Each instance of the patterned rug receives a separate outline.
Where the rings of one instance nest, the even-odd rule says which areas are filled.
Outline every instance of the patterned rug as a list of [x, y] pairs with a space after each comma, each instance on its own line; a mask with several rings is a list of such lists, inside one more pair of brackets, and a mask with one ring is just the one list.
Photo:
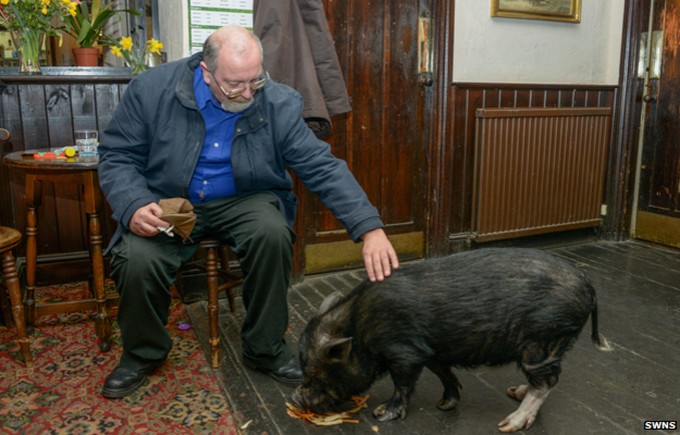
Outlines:
[[[174, 339], [173, 348], [166, 363], [148, 377], [145, 384], [133, 394], [123, 399], [112, 400], [102, 397], [99, 393], [105, 377], [114, 369], [122, 352], [117, 322], [113, 324], [112, 349], [108, 352], [99, 352], [92, 313], [71, 313], [67, 315], [44, 316], [38, 319], [32, 337], [34, 367], [27, 369], [21, 360], [15, 329], [0, 325], [0, 433], [17, 434], [95, 434], [107, 433], [124, 434], [149, 433], [176, 434], [235, 434], [240, 433], [193, 329], [179, 330], [179, 324], [189, 322], [184, 306], [176, 296], [172, 303], [168, 327]], [[51, 300], [76, 299], [75, 293], [87, 292], [85, 282], [37, 289], [38, 300]]]

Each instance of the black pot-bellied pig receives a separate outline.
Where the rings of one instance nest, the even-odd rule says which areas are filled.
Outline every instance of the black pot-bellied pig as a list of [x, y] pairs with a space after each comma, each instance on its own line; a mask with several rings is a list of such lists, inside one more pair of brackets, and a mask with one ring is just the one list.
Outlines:
[[571, 347], [590, 316], [592, 327], [591, 340], [604, 351], [611, 348], [598, 332], [596, 295], [594, 290], [580, 271], [566, 261], [541, 250], [514, 248], [489, 248], [475, 250], [403, 266], [382, 282], [364, 282], [345, 296], [331, 295], [322, 304], [318, 314], [310, 320], [300, 339], [300, 361], [303, 371], [303, 383], [294, 391], [291, 401], [318, 412], [331, 410], [353, 396], [364, 393], [381, 374], [389, 373], [395, 385], [394, 396], [374, 409], [373, 415], [382, 421], [405, 417], [409, 398], [424, 366], [438, 376], [445, 389], [437, 407], [443, 410], [453, 409], [460, 398], [459, 383], [451, 367], [470, 368], [483, 365], [495, 366], [516, 362], [528, 379], [529, 384], [508, 388], [508, 396], [521, 401], [519, 408], [499, 423], [500, 431], [510, 432], [530, 427], [549, 391], [558, 381], [561, 361], [566, 351]]

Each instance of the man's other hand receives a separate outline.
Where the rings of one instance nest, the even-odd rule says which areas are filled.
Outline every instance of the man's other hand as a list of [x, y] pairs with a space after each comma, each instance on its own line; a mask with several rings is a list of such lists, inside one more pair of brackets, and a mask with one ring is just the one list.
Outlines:
[[134, 234], [143, 237], [150, 237], [160, 234], [158, 227], [169, 227], [171, 224], [159, 218], [163, 213], [162, 208], [156, 203], [151, 203], [136, 210], [129, 222], [129, 229]]

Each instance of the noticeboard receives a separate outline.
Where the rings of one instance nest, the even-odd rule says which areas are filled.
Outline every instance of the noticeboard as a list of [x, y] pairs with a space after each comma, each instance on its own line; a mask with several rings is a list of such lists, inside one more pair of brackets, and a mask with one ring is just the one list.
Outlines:
[[227, 24], [235, 24], [252, 29], [253, 27], [253, 0], [189, 0], [189, 53], [193, 54], [202, 50], [202, 47], [205, 40], [213, 31]]

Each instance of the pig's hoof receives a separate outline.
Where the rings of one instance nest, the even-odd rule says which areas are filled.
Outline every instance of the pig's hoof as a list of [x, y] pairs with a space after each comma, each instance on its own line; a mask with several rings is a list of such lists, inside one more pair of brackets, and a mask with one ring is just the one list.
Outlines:
[[406, 416], [406, 411], [405, 407], [394, 406], [389, 403], [391, 402], [386, 402], [376, 407], [373, 412], [374, 417], [381, 421], [386, 421], [393, 420], [399, 418], [403, 420]]
[[524, 429], [529, 429], [535, 420], [535, 416], [530, 415], [526, 415], [518, 411], [516, 411], [508, 416], [498, 424], [499, 431], [504, 433], [515, 432]]
[[528, 385], [521, 385], [519, 386], [512, 386], [507, 389], [506, 392], [508, 396], [516, 400], [521, 401], [523, 400], [526, 394], [528, 389]]
[[437, 408], [443, 411], [447, 411], [451, 410], [455, 408], [458, 402], [458, 400], [452, 397], [452, 398], [445, 399], [447, 398], [442, 398], [437, 404]]

